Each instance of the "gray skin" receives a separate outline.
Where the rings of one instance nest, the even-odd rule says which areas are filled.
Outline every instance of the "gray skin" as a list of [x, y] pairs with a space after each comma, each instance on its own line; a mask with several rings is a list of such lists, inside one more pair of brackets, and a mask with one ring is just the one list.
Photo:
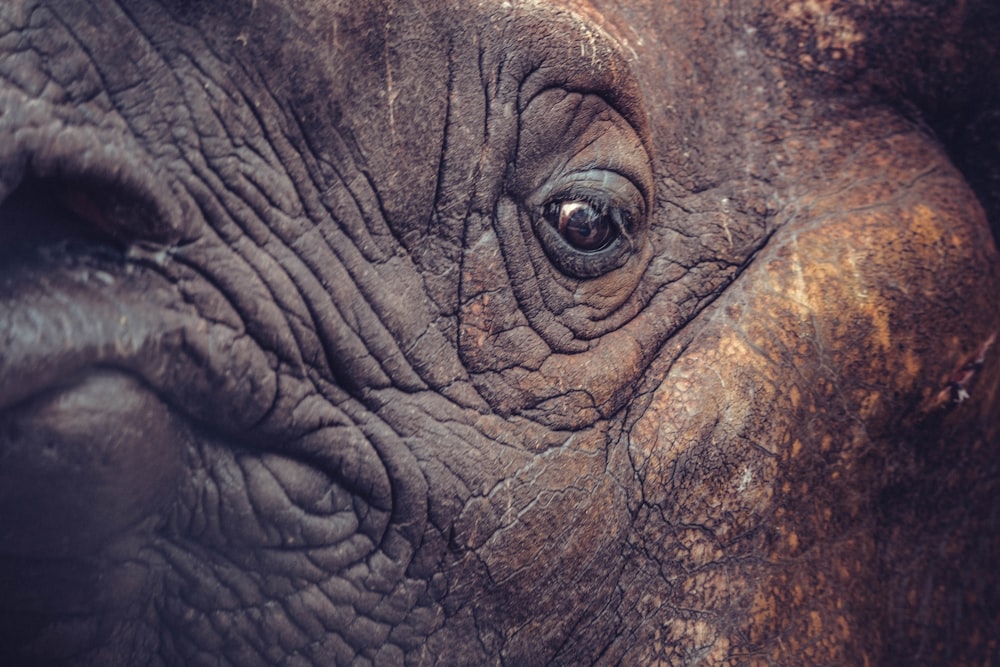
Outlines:
[[999, 657], [1000, 356], [996, 352], [1000, 266], [988, 223], [1000, 210], [998, 10], [983, 2], [700, 2], [321, 2], [313, 0], [3, 0], [0, 16], [0, 664], [97, 665], [987, 664]]

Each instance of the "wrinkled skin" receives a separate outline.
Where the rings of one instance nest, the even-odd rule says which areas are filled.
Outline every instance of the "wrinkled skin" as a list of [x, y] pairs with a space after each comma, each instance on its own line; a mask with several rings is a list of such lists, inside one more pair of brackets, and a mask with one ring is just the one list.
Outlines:
[[[0, 661], [4, 664], [154, 665], [983, 664], [998, 657], [998, 361], [1000, 266], [988, 222], [998, 209], [996, 9], [972, 2], [670, 2], [354, 3], [305, 0], [7, 0], [0, 5], [0, 550]], [[584, 207], [611, 231], [611, 245], [584, 253], [559, 234], [558, 215]]]

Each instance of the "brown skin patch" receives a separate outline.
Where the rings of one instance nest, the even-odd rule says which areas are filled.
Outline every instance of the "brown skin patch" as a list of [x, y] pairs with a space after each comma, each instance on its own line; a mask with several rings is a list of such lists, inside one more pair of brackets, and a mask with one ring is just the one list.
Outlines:
[[[677, 524], [701, 526], [720, 547], [719, 563], [756, 562], [754, 567], [725, 566], [730, 572], [725, 594], [702, 602], [708, 628], [677, 622], [676, 612], [663, 614], [664, 626], [712, 639], [704, 645], [742, 655], [747, 651], [782, 664], [874, 663], [888, 656], [877, 640], [885, 596], [895, 586], [873, 567], [891, 539], [877, 525], [879, 496], [894, 441], [907, 440], [901, 417], [927, 383], [955, 364], [956, 338], [971, 345], [989, 335], [990, 321], [970, 326], [952, 317], [956, 301], [976, 313], [992, 308], [981, 281], [996, 279], [990, 263], [993, 250], [978, 209], [953, 172], [923, 137], [913, 132], [891, 138], [892, 151], [882, 150], [886, 140], [857, 138], [851, 151], [815, 154], [810, 162], [837, 179], [796, 202], [795, 218], [779, 231], [723, 302], [740, 304], [739, 309], [720, 309], [659, 386], [650, 405], [630, 433], [646, 500]], [[733, 636], [727, 628], [740, 617], [745, 631]], [[740, 589], [748, 592], [750, 614], [738, 603]], [[661, 643], [662, 655], [678, 655], [669, 643]], [[900, 184], [884, 176], [910, 173]]]

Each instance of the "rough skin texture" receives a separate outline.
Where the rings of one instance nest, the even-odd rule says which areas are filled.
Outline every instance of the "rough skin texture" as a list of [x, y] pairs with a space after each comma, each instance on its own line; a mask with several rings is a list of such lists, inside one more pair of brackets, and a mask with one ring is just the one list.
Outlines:
[[[1000, 662], [1000, 307], [1000, 264], [993, 237], [1000, 228], [1000, 12], [991, 0], [857, 0], [354, 2], [307, 0], [5, 0], [0, 7], [0, 657], [2, 665], [982, 665]], [[611, 241], [582, 249], [566, 231], [568, 212], [581, 210], [611, 227]]]

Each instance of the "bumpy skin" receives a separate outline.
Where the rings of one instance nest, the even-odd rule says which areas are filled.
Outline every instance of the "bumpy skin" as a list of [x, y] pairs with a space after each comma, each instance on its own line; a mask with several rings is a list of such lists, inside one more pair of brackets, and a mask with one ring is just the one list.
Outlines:
[[[0, 504], [0, 663], [9, 664], [137, 665], [986, 664], [999, 657], [998, 415], [1000, 266], [986, 216], [997, 211], [996, 11], [990, 3], [734, 0], [730, 2], [321, 2], [314, 0], [6, 0], [0, 4]], [[627, 240], [613, 252], [575, 253], [546, 222], [547, 210], [579, 195], [579, 175], [590, 173], [586, 196], [630, 212]]]

